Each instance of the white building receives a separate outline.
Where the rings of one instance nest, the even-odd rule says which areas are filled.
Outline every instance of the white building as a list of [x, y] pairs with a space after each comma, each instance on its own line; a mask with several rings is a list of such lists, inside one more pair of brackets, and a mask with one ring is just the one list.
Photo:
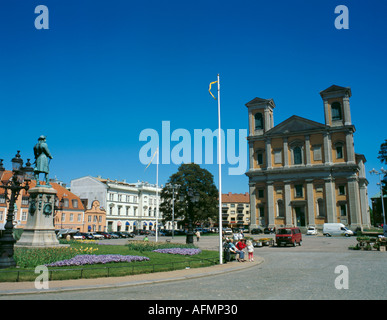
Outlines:
[[[71, 192], [79, 196], [83, 201], [87, 203], [87, 207], [91, 204], [93, 200], [98, 200], [103, 208], [106, 210], [106, 231], [127, 231], [131, 232], [137, 230], [156, 230], [156, 217], [161, 224], [161, 213], [157, 218], [157, 210], [156, 185], [145, 182], [129, 183], [125, 181], [121, 181], [106, 179], [98, 177], [85, 176], [71, 181]], [[159, 186], [158, 191], [158, 201], [160, 201], [161, 188]]]

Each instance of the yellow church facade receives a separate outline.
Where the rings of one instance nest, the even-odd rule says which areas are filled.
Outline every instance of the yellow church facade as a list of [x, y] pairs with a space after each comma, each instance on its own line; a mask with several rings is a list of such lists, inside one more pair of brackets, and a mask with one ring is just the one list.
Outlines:
[[370, 227], [367, 186], [368, 182], [365, 175], [365, 156], [355, 153], [353, 137], [355, 128], [351, 121], [350, 105], [351, 89], [334, 85], [320, 92], [323, 102], [325, 123], [320, 123], [297, 116], [293, 116], [275, 126], [273, 120], [275, 105], [273, 99], [256, 98], [247, 103], [249, 124], [249, 170], [245, 173], [249, 178], [251, 217], [251, 227], [267, 227], [298, 226], [302, 228], [312, 225], [322, 229], [323, 224], [341, 222], [352, 229]]

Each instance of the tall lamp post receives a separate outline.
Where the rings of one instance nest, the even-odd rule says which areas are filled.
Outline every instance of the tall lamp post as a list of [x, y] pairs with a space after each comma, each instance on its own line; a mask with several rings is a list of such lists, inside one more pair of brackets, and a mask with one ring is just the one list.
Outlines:
[[188, 230], [186, 239], [186, 243], [189, 244], [193, 244], [193, 235], [194, 235], [193, 231], [192, 220], [194, 204], [198, 202], [199, 202], [200, 195], [199, 192], [195, 191], [191, 188], [190, 187], [187, 191], [186, 196], [184, 194], [180, 194], [179, 200], [182, 202], [185, 201], [188, 203], [188, 208], [187, 206], [188, 212]]
[[384, 204], [382, 182], [381, 175], [385, 175], [387, 174], [387, 170], [381, 168], [380, 172], [379, 172], [373, 168], [374, 169], [370, 170], [370, 174], [374, 174], [379, 175], [379, 183], [378, 183], [380, 187], [380, 192], [382, 205], [383, 221], [383, 226], [385, 230], [386, 228], [386, 220]]
[[[12, 160], [12, 175], [10, 179], [6, 181], [1, 181], [0, 188], [3, 188], [5, 196], [9, 204], [7, 214], [7, 218], [3, 235], [0, 239], [0, 268], [16, 267], [16, 263], [14, 259], [14, 245], [16, 241], [13, 236], [13, 221], [15, 205], [16, 202], [21, 190], [29, 190], [29, 184], [33, 177], [33, 169], [31, 166], [30, 159], [26, 159], [28, 160], [25, 167], [23, 167], [23, 161], [20, 156], [20, 151], [18, 150], [16, 155]], [[0, 179], [5, 171], [3, 164], [3, 159], [0, 159]]]
[[175, 195], [176, 191], [180, 188], [180, 185], [176, 184], [167, 184], [166, 186], [170, 189], [172, 189], [172, 239], [174, 239], [174, 213]]

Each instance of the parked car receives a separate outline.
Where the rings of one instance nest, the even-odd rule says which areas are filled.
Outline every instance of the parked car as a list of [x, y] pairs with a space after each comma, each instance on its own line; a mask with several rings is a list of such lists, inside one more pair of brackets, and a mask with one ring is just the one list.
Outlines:
[[316, 227], [312, 226], [309, 226], [306, 233], [308, 235], [317, 235], [318, 233]]
[[104, 239], [104, 236], [95, 232], [90, 232], [89, 234], [91, 235], [92, 239], [96, 239], [98, 240], [100, 239]]
[[134, 238], [135, 236], [135, 234], [133, 233], [128, 232], [124, 231], [126, 232], [121, 232], [126, 235], [127, 238]]
[[250, 233], [253, 234], [259, 234], [263, 233], [263, 230], [259, 228], [252, 228]]
[[75, 240], [83, 240], [87, 238], [79, 232], [75, 234], [74, 233], [73, 238]]
[[350, 230], [346, 228], [344, 224], [340, 223], [324, 223], [323, 228], [323, 235], [327, 236], [342, 235], [349, 236], [353, 235], [353, 231]]
[[81, 233], [85, 238], [86, 240], [90, 240], [94, 239], [92, 235], [89, 233]]
[[266, 227], [265, 229], [264, 227], [264, 234], [274, 234], [275, 232], [275, 228], [270, 228]]
[[97, 234], [99, 234], [103, 235], [105, 239], [111, 239], [112, 237], [109, 233], [105, 232], [97, 232]]
[[109, 232], [109, 236], [110, 235], [112, 239], [118, 239], [119, 237], [116, 233], [112, 232]]
[[232, 229], [230, 228], [224, 228], [224, 234], [227, 235], [232, 235], [233, 233]]
[[276, 242], [277, 246], [285, 245], [290, 244], [294, 246], [296, 246], [297, 242], [301, 247], [302, 241], [302, 235], [300, 229], [296, 227], [291, 227], [289, 228], [278, 228], [276, 232]]

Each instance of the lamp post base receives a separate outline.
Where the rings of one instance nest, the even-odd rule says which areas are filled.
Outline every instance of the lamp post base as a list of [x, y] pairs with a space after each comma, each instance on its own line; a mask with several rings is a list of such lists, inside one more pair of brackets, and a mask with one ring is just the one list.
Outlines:
[[15, 239], [9, 240], [2, 238], [0, 240], [0, 269], [8, 268], [16, 266], [16, 262], [13, 257], [13, 251], [14, 253], [13, 247], [15, 243]]

